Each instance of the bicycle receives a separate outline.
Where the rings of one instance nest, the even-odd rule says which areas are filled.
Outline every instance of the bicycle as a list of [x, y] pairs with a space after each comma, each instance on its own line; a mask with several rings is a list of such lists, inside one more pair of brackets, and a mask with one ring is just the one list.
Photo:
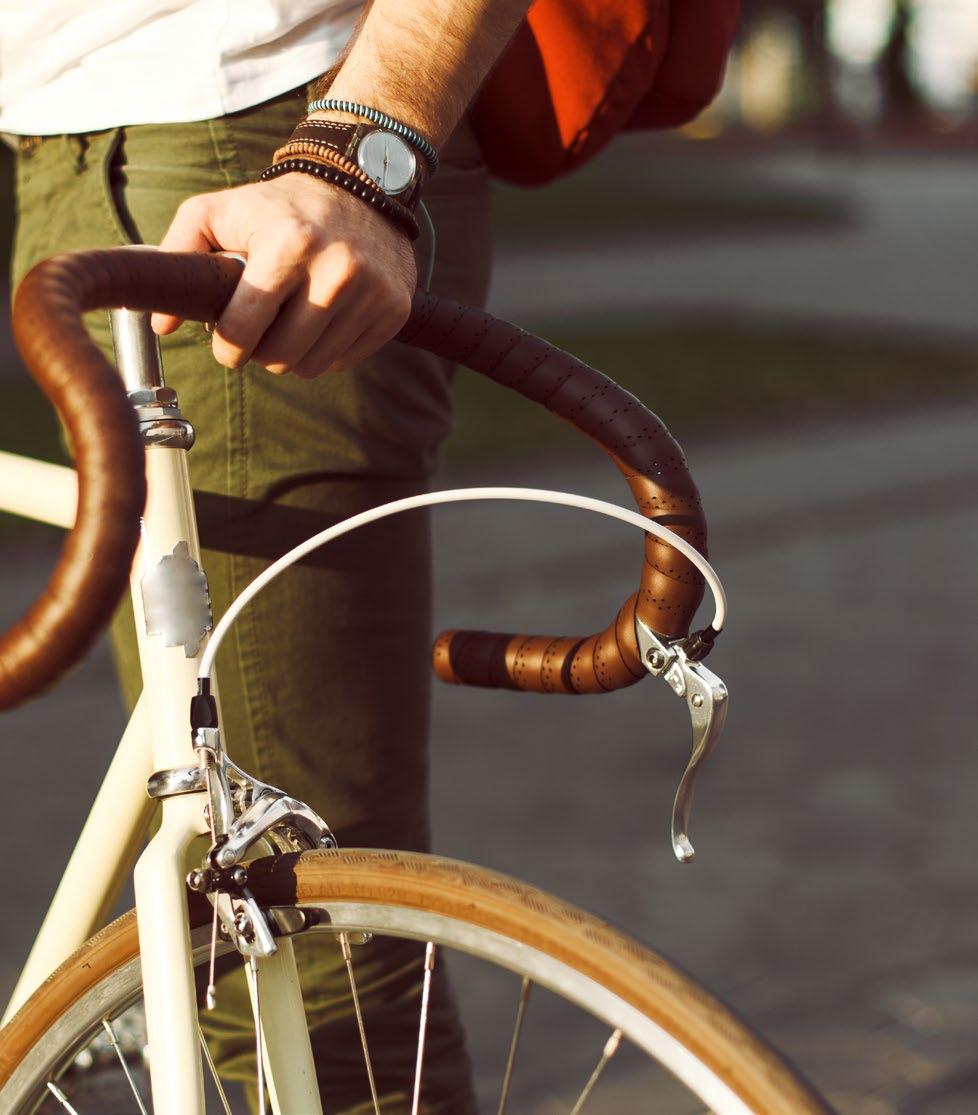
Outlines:
[[[133, 1110], [147, 1111], [120, 1043], [117, 1023], [143, 995], [149, 1044], [153, 1111], [158, 1115], [202, 1115], [206, 1068], [221, 1109], [231, 1110], [197, 1020], [215, 992], [215, 964], [239, 952], [246, 967], [256, 1024], [257, 1103], [282, 1115], [316, 1115], [322, 1110], [292, 944], [300, 936], [343, 953], [362, 1048], [365, 1109], [380, 1112], [369, 1041], [359, 1009], [355, 955], [379, 933], [418, 942], [418, 1038], [413, 1063], [405, 1066], [402, 1108], [417, 1112], [424, 1094], [425, 1042], [433, 969], [449, 948], [488, 962], [516, 976], [505, 1061], [499, 1066], [498, 1113], [504, 1115], [510, 1099], [532, 988], [542, 987], [591, 1015], [601, 1026], [595, 1062], [582, 1068], [567, 1109], [579, 1115], [623, 1046], [639, 1049], [718, 1115], [826, 1115], [826, 1103], [740, 1020], [662, 958], [596, 919], [529, 886], [474, 866], [418, 854], [338, 849], [326, 822], [291, 794], [260, 782], [232, 763], [221, 740], [219, 698], [213, 663], [221, 640], [242, 609], [278, 572], [314, 548], [379, 517], [426, 504], [476, 498], [529, 499], [583, 507], [641, 528], [646, 539], [642, 584], [605, 631], [584, 639], [446, 631], [434, 644], [435, 671], [447, 682], [550, 692], [604, 693], [652, 675], [663, 679], [690, 710], [693, 750], [675, 799], [672, 839], [679, 860], [692, 859], [688, 822], [694, 780], [723, 726], [727, 690], [702, 662], [725, 623], [723, 588], [705, 558], [705, 521], [682, 452], [652, 412], [599, 372], [508, 323], [420, 292], [399, 339], [467, 365], [567, 419], [602, 445], [625, 476], [643, 514], [582, 497], [523, 489], [478, 489], [418, 496], [371, 510], [321, 532], [267, 568], [214, 626], [202, 570], [186, 458], [195, 434], [163, 376], [147, 313], [158, 309], [197, 321], [216, 321], [241, 272], [240, 258], [127, 248], [54, 257], [33, 269], [15, 300], [15, 335], [26, 363], [65, 420], [78, 464], [77, 517], [49, 586], [24, 619], [0, 640], [0, 708], [22, 702], [52, 683], [82, 656], [130, 583], [145, 687], [14, 994], [0, 1033], [0, 1114], [35, 1112], [46, 1100], [71, 1113], [70, 1082], [98, 1039], [106, 1041], [131, 1086]], [[72, 471], [3, 454], [0, 467], [15, 477], [0, 507], [70, 526]], [[101, 927], [157, 807], [161, 824], [134, 866], [136, 910]], [[80, 314], [110, 307], [120, 376], [86, 337]], [[711, 626], [688, 633], [706, 580], [717, 602]], [[211, 843], [199, 867], [186, 874], [186, 849], [203, 834]]]

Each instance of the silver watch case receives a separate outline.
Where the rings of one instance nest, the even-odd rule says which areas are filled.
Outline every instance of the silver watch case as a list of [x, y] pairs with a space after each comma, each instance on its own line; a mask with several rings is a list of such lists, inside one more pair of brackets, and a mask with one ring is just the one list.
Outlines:
[[363, 171], [376, 181], [385, 194], [396, 197], [410, 191], [417, 180], [418, 167], [416, 153], [409, 143], [393, 132], [379, 128], [368, 133], [361, 138], [356, 149], [356, 161]]

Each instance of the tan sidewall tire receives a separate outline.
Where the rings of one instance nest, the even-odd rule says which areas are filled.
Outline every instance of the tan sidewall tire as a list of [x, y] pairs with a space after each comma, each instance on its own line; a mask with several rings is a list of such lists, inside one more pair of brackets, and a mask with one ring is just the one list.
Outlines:
[[[262, 904], [281, 905], [344, 902], [376, 904], [432, 913], [497, 933], [553, 957], [600, 984], [658, 1024], [730, 1087], [756, 1115], [824, 1115], [831, 1110], [781, 1059], [734, 1014], [661, 957], [593, 917], [542, 892], [502, 875], [456, 861], [417, 854], [352, 850], [309, 853], [253, 863], [249, 883]], [[94, 937], [53, 974], [0, 1033], [0, 1091], [23, 1058], [69, 1008], [94, 987], [138, 955], [135, 915], [131, 911]], [[196, 907], [191, 919], [202, 924], [209, 914], [207, 908]]]

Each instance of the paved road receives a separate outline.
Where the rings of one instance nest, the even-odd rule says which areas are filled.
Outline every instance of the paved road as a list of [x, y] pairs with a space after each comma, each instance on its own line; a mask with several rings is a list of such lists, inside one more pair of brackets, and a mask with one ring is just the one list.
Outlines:
[[[731, 685], [727, 736], [697, 796], [693, 832], [700, 858], [687, 869], [675, 864], [668, 845], [668, 811], [689, 743], [683, 709], [652, 682], [600, 701], [435, 689], [435, 837], [441, 851], [513, 872], [595, 910], [660, 948], [725, 997], [790, 1054], [847, 1115], [957, 1115], [978, 1110], [978, 926], [973, 788], [978, 777], [971, 674], [978, 655], [972, 574], [978, 531], [977, 405], [698, 448], [691, 455], [711, 519], [713, 554], [732, 598], [731, 626], [710, 663]], [[853, 221], [816, 232], [656, 238], [603, 250], [566, 246], [557, 254], [500, 253], [492, 308], [533, 327], [566, 314], [626, 312], [807, 321], [975, 338], [974, 245], [978, 228], [971, 176], [957, 159], [849, 161], [792, 156], [767, 161], [763, 172], [792, 187], [848, 197]], [[438, 617], [445, 625], [569, 631], [603, 626], [638, 574], [637, 542], [624, 527], [584, 520], [578, 512], [510, 507], [504, 515], [477, 508], [440, 512], [435, 524], [440, 559]], [[11, 854], [4, 866], [17, 913], [0, 927], [0, 993], [9, 988], [121, 724], [104, 647], [55, 696], [0, 721], [10, 772], [0, 788], [0, 831]], [[0, 622], [17, 614], [51, 560], [44, 546], [5, 551], [0, 594]], [[545, 469], [532, 482], [624, 500], [625, 491], [596, 455], [594, 465]], [[531, 1062], [523, 1065], [522, 1111], [550, 1112]], [[658, 1087], [626, 1069], [602, 1086], [647, 1099]], [[475, 1008], [508, 1016], [511, 993], [479, 983]], [[498, 1052], [480, 1032], [481, 1083], [490, 1094], [498, 1074]]]
[[[653, 318], [733, 318], [739, 320], [811, 323], [973, 339], [978, 337], [978, 268], [973, 247], [978, 239], [978, 208], [974, 203], [978, 159], [963, 154], [858, 158], [798, 153], [718, 157], [708, 146], [684, 157], [706, 177], [716, 175], [755, 176], [765, 192], [841, 199], [851, 216], [835, 225], [707, 234], [644, 234], [638, 227], [625, 242], [595, 243], [586, 230], [545, 251], [509, 249], [499, 252], [491, 296], [491, 309], [531, 328], [564, 318], [642, 313]], [[637, 136], [632, 139], [636, 159], [653, 157]]]
[[[978, 404], [847, 427], [824, 428], [696, 449], [691, 455], [713, 525], [711, 548], [732, 600], [731, 626], [711, 661], [733, 693], [727, 735], [698, 793], [693, 823], [699, 860], [685, 869], [674, 863], [667, 840], [671, 796], [686, 756], [688, 727], [678, 701], [650, 682], [610, 698], [573, 700], [436, 688], [434, 730], [436, 841], [440, 851], [511, 871], [601, 913], [660, 948], [721, 994], [792, 1055], [847, 1115], [974, 1112], [978, 1103], [978, 868], [974, 792], [978, 771], [972, 678], [978, 657], [973, 576], [978, 530]], [[511, 507], [504, 517], [482, 507], [442, 511], [436, 523], [440, 573], [438, 619], [445, 624], [576, 630], [604, 624], [637, 575], [638, 541], [627, 529], [564, 510]], [[79, 821], [79, 800], [107, 759], [106, 743], [120, 723], [102, 650], [52, 698], [3, 719], [8, 774], [0, 793], [7, 880], [17, 908], [0, 927], [6, 987]], [[0, 619], [12, 614], [35, 586], [44, 554], [15, 552], [5, 565]], [[623, 499], [622, 486], [599, 463], [596, 468], [547, 468], [534, 482]], [[480, 987], [478, 1007], [509, 1014], [511, 988], [496, 994]], [[490, 1091], [499, 1065], [490, 1059], [482, 1082]], [[607, 1087], [637, 1087], [626, 1072]], [[532, 1063], [524, 1083], [535, 1096]], [[542, 1100], [524, 1110], [550, 1111]]]
[[[713, 525], [711, 549], [732, 600], [731, 628], [710, 662], [732, 688], [727, 736], [697, 797], [694, 833], [700, 859], [686, 869], [673, 863], [666, 834], [671, 795], [685, 757], [686, 729], [678, 702], [649, 683], [613, 697], [580, 701], [439, 690], [436, 707], [436, 771], [442, 848], [514, 871], [604, 913], [656, 944], [724, 995], [791, 1053], [847, 1113], [974, 1111], [974, 1036], [978, 1031], [977, 971], [973, 789], [978, 773], [972, 679], [978, 644], [974, 626], [978, 407], [701, 450], [691, 455]], [[439, 615], [453, 625], [570, 631], [602, 625], [630, 588], [636, 556], [623, 527], [579, 522], [578, 512], [513, 509], [500, 529], [478, 510], [439, 520], [446, 565]], [[556, 472], [534, 480], [620, 498], [619, 485]], [[953, 1098], [936, 1099], [946, 1082]]]

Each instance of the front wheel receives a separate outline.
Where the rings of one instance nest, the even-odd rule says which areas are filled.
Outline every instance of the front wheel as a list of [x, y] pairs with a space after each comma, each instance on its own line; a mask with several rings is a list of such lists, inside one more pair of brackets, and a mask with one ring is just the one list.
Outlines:
[[[481, 1110], [495, 1112], [702, 1112], [704, 1108], [721, 1115], [826, 1115], [831, 1109], [777, 1055], [734, 1014], [660, 957], [592, 916], [518, 881], [471, 865], [420, 854], [350, 850], [307, 853], [255, 862], [249, 869], [249, 884], [263, 907], [300, 907], [309, 914], [302, 938], [316, 938], [323, 948], [369, 948], [381, 936], [420, 942], [418, 969], [446, 953], [476, 1062], [475, 1078]], [[79, 950], [44, 984], [0, 1034], [0, 1113], [22, 1115], [38, 1111], [46, 1100], [62, 1111], [55, 1089], [70, 1101], [88, 1051], [141, 997], [135, 914], [118, 919]], [[208, 963], [209, 925], [206, 907], [192, 914], [194, 962], [200, 969]], [[374, 1105], [364, 1071], [362, 1111], [409, 1111], [410, 1098]], [[413, 1056], [405, 1067], [406, 1082], [416, 1072]], [[367, 1047], [384, 1036], [366, 1034]], [[132, 1096], [131, 1111], [141, 1110]]]

